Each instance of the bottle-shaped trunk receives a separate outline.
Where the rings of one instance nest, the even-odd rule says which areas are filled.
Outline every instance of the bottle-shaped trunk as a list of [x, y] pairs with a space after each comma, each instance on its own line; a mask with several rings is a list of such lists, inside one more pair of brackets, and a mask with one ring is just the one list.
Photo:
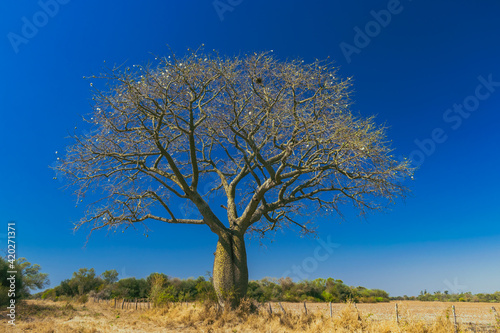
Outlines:
[[228, 306], [233, 308], [239, 304], [240, 299], [246, 295], [248, 284], [248, 271], [245, 244], [243, 235], [237, 235], [228, 233], [219, 237], [215, 254], [213, 273], [213, 283], [219, 302], [223, 306]]

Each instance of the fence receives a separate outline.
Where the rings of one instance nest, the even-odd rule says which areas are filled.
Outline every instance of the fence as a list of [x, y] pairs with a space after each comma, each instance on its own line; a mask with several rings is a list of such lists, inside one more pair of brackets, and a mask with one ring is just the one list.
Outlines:
[[[477, 322], [483, 324], [491, 324], [500, 323], [500, 316], [495, 307], [490, 307], [483, 303], [461, 303], [459, 312], [456, 305], [452, 305], [450, 318], [453, 322], [457, 331], [459, 324]], [[267, 302], [259, 305], [259, 308], [265, 310], [271, 314], [280, 312], [284, 314], [295, 313], [301, 313], [305, 315], [320, 312], [327, 316], [332, 317], [342, 309], [346, 305], [342, 303], [293, 303]], [[401, 303], [364, 303], [360, 304], [352, 303], [357, 313], [360, 320], [363, 311], [367, 312], [371, 314], [376, 313], [373, 319], [386, 320], [395, 320], [398, 324], [405, 317], [405, 313], [401, 308]], [[146, 299], [101, 299], [93, 296], [90, 301], [96, 303], [101, 303], [113, 308], [120, 309], [145, 310], [153, 308], [153, 303]], [[416, 312], [415, 316], [425, 320], [431, 319], [437, 316], [439, 311], [449, 307], [447, 303], [440, 304], [444, 307], [440, 309], [434, 309], [434, 313], [428, 314], [433, 311], [434, 302], [415, 302], [409, 301], [402, 304], [405, 306], [419, 304], [426, 310], [426, 314]], [[477, 314], [469, 314], [467, 307], [471, 308], [478, 304], [482, 304], [483, 309], [477, 310], [481, 312], [483, 317], [477, 317]], [[174, 302], [179, 305], [185, 304], [187, 306], [189, 302]], [[492, 313], [485, 314], [485, 310]]]
[[[476, 303], [468, 302], [455, 305], [450, 303], [438, 302], [420, 302], [408, 301], [400, 303], [352, 303], [354, 311], [358, 312], [358, 320], [367, 315], [373, 320], [393, 320], [399, 323], [404, 320], [409, 318], [416, 318], [427, 322], [431, 322], [439, 316], [443, 315], [447, 308], [450, 312], [449, 317], [457, 329], [460, 324], [470, 324], [491, 325], [496, 326], [500, 325], [500, 315], [494, 306], [486, 303]], [[345, 303], [295, 303], [269, 302], [258, 306], [269, 313], [281, 313], [286, 314], [293, 313], [297, 314], [320, 313], [324, 316], [333, 317], [345, 307]]]
[[103, 299], [96, 297], [91, 297], [91, 301], [95, 303], [100, 303], [105, 304], [114, 308], [123, 309], [132, 309], [136, 310], [147, 309], [151, 309], [153, 305], [148, 299], [136, 299], [138, 298], [132, 299], [116, 299], [118, 298], [110, 299]]

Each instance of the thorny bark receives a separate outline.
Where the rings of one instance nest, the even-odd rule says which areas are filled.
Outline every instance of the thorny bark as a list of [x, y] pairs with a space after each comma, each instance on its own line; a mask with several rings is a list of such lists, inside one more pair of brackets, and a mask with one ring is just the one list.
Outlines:
[[[254, 234], [264, 238], [268, 232], [296, 224], [303, 233], [313, 231], [308, 222], [296, 218], [304, 213], [310, 216], [333, 212], [341, 215], [341, 205], [352, 204], [362, 213], [382, 208], [399, 196], [404, 197], [406, 189], [400, 182], [413, 171], [407, 161], [399, 162], [393, 158], [383, 127], [376, 125], [372, 118], [364, 119], [353, 116], [350, 110], [350, 79], [342, 80], [329, 62], [317, 61], [308, 65], [298, 60], [284, 62], [274, 59], [270, 53], [253, 54], [242, 57], [224, 58], [197, 50], [179, 60], [174, 56], [159, 60], [155, 66], [115, 67], [97, 77], [108, 84], [105, 88], [95, 88], [93, 111], [87, 120], [92, 126], [90, 133], [74, 135], [75, 143], [67, 149], [67, 154], [55, 168], [62, 175], [68, 176], [76, 187], [79, 201], [90, 190], [104, 193], [103, 198], [88, 208], [87, 215], [74, 227], [90, 224], [92, 229], [126, 227], [152, 219], [167, 223], [206, 224], [219, 238], [214, 266], [215, 285], [220, 296], [231, 287], [241, 296], [245, 293], [248, 280], [244, 242], [245, 235]], [[172, 206], [171, 198], [192, 203], [199, 213], [199, 218], [180, 218], [178, 209]], [[225, 199], [226, 216], [221, 220], [214, 209], [221, 203], [207, 200], [214, 193]], [[208, 191], [200, 190], [215, 176], [218, 180]]]
[[235, 307], [240, 299], [245, 296], [248, 286], [248, 272], [245, 243], [243, 235], [233, 234], [229, 234], [219, 238], [216, 249], [213, 270], [213, 281], [215, 290], [220, 301], [231, 308]]

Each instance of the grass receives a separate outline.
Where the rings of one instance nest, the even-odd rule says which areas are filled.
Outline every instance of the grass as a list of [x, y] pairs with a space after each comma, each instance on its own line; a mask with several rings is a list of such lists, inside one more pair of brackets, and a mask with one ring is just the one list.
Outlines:
[[[330, 318], [329, 311], [314, 310], [312, 306], [307, 317], [300, 309], [299, 304], [282, 303], [287, 313], [285, 315], [277, 305], [270, 315], [267, 305], [258, 307], [250, 301], [244, 301], [235, 312], [220, 311], [211, 303], [172, 304], [165, 307], [147, 310], [115, 309], [107, 304], [90, 302], [83, 304], [69, 302], [29, 301], [18, 305], [16, 325], [14, 330], [7, 326], [5, 319], [0, 323], [0, 332], [31, 332], [54, 333], [79, 332], [83, 333], [126, 332], [229, 332], [233, 333], [240, 332], [296, 333], [329, 332], [348, 333], [355, 332], [427, 332], [432, 333], [455, 332], [450, 304], [432, 317], [423, 317], [414, 314], [412, 310], [415, 305], [412, 301], [400, 303], [400, 320], [399, 325], [394, 318], [380, 319], [384, 314], [378, 313], [385, 308], [383, 304], [373, 306], [369, 308], [360, 304], [335, 304], [334, 316]], [[486, 324], [460, 322], [458, 326], [459, 332], [500, 332], [500, 328], [492, 316], [490, 323]], [[431, 312], [435, 312], [432, 303], [426, 302]], [[386, 303], [387, 308], [394, 308], [394, 303]], [[6, 318], [3, 311], [2, 318]], [[323, 303], [323, 308], [328, 307]]]

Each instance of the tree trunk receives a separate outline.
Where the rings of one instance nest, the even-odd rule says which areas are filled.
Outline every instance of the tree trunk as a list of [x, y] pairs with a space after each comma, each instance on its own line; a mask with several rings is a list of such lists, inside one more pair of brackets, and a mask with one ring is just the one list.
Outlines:
[[213, 283], [219, 302], [223, 307], [227, 305], [231, 308], [236, 307], [239, 303], [240, 299], [246, 295], [248, 284], [248, 271], [245, 244], [243, 235], [230, 234], [228, 233], [219, 237], [215, 254], [213, 273]]

